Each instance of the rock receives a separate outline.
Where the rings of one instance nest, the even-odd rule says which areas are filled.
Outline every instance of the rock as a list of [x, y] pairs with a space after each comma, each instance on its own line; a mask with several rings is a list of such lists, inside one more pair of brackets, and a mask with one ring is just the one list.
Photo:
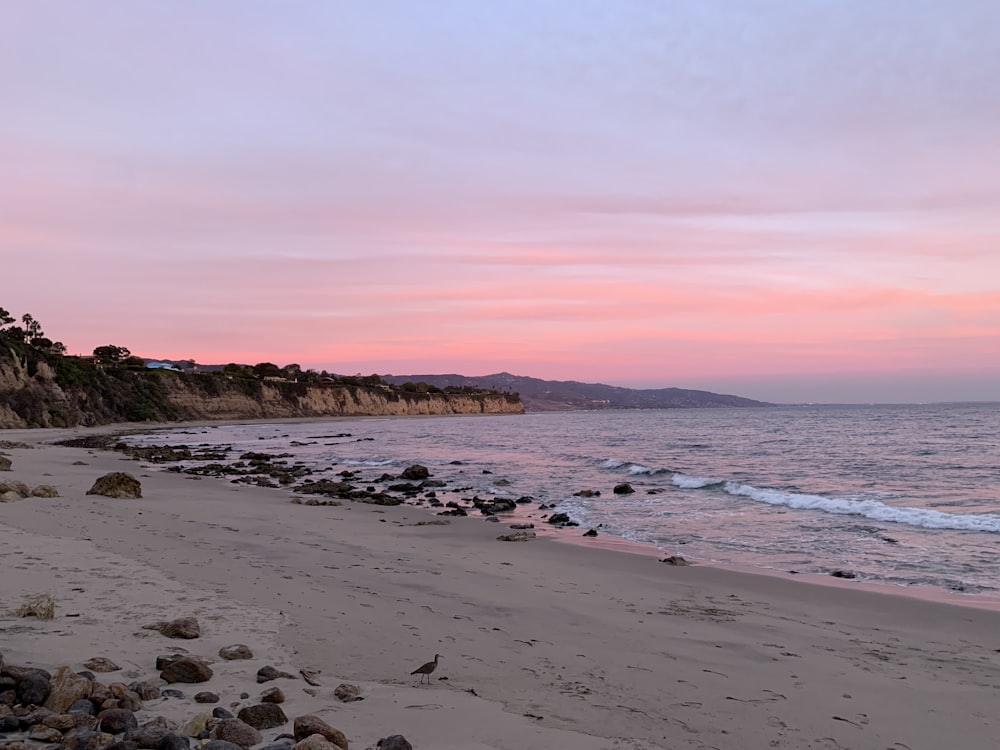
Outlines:
[[594, 529], [589, 529], [588, 531], [584, 532], [583, 536], [588, 537], [596, 537], [598, 536], [598, 532]]
[[216, 706], [212, 711], [212, 717], [220, 719], [231, 719], [236, 717], [232, 713], [225, 708], [220, 706]]
[[630, 484], [626, 482], [627, 483], [621, 483], [615, 486], [613, 489], [614, 494], [630, 494], [635, 492], [634, 488]]
[[10, 458], [6, 456], [0, 455], [0, 471], [12, 471], [12, 462]]
[[119, 671], [121, 668], [111, 660], [103, 657], [95, 657], [83, 663], [85, 667], [93, 672], [104, 673]]
[[122, 708], [101, 711], [97, 716], [98, 724], [101, 731], [113, 734], [120, 734], [132, 729], [138, 729], [138, 723], [132, 711]]
[[262, 703], [271, 703], [280, 704], [285, 702], [285, 696], [279, 687], [272, 687], [263, 691], [260, 699]]
[[11, 490], [10, 490], [0, 493], [0, 502], [7, 503], [20, 501], [22, 498], [20, 494]]
[[207, 732], [208, 721], [212, 718], [212, 714], [205, 712], [201, 712], [192, 717], [180, 730], [183, 735], [190, 737], [198, 737]]
[[510, 528], [514, 530], [525, 530], [534, 529], [534, 523], [520, 523], [518, 524], [511, 524]]
[[89, 716], [93, 716], [96, 713], [94, 704], [92, 699], [77, 699], [68, 709], [67, 713], [72, 714], [77, 714]]
[[574, 493], [574, 496], [580, 497], [589, 498], [601, 495], [600, 491], [585, 489]]
[[19, 481], [5, 481], [0, 483], [0, 493], [15, 492], [19, 498], [27, 498], [30, 494], [30, 489], [26, 483]]
[[258, 730], [237, 718], [220, 720], [210, 731], [209, 736], [213, 740], [218, 739], [233, 743], [243, 748], [249, 748], [262, 742], [263, 738]]
[[536, 535], [534, 531], [519, 531], [512, 534], [501, 535], [497, 537], [498, 540], [508, 542], [515, 542], [528, 541], [536, 538]]
[[145, 701], [157, 699], [161, 697], [161, 687], [157, 684], [158, 680], [154, 678], [140, 682], [135, 682], [130, 685], [129, 689], [137, 694], [141, 700]]
[[836, 570], [832, 572], [831, 571], [830, 576], [838, 578], [849, 579], [855, 579], [857, 576], [857, 574], [851, 571], [840, 570]]
[[132, 711], [139, 711], [142, 707], [142, 701], [139, 695], [122, 683], [113, 683], [109, 689], [118, 707]]
[[86, 727], [80, 727], [67, 733], [63, 736], [61, 746], [62, 750], [105, 750], [115, 745], [129, 744], [130, 748], [124, 748], [121, 750], [136, 750], [135, 745], [130, 743], [116, 743], [113, 735], [103, 732], [98, 732]]
[[161, 678], [169, 683], [199, 683], [208, 681], [213, 676], [213, 672], [208, 665], [194, 658], [185, 657], [171, 662], [161, 673]]
[[288, 719], [278, 703], [262, 703], [257, 705], [245, 707], [238, 712], [237, 718], [255, 729], [269, 729], [287, 724]]
[[18, 681], [16, 691], [18, 701], [23, 705], [44, 705], [50, 694], [51, 690], [50, 680], [42, 673], [35, 672], [27, 674]]
[[296, 740], [303, 740], [317, 734], [344, 749], [349, 750], [347, 737], [342, 731], [332, 727], [317, 716], [307, 714], [296, 718], [293, 727], [293, 733]]
[[346, 750], [345, 746], [332, 742], [320, 734], [314, 734], [298, 742], [292, 746], [292, 750]]
[[40, 498], [56, 498], [60, 496], [58, 490], [54, 487], [50, 485], [46, 485], [39, 485], [32, 489], [30, 496]]
[[112, 472], [101, 477], [95, 482], [91, 489], [87, 491], [86, 495], [98, 495], [121, 499], [136, 499], [141, 498], [141, 484], [135, 477], [125, 472]]
[[157, 743], [156, 750], [189, 750], [190, 746], [190, 741], [187, 737], [175, 732], [169, 732]]
[[29, 729], [28, 737], [33, 740], [48, 743], [57, 743], [62, 741], [62, 734], [59, 730], [39, 724], [36, 724]]
[[203, 691], [195, 694], [194, 701], [201, 704], [212, 704], [220, 702], [220, 697], [215, 692]]
[[377, 745], [377, 750], [412, 750], [412, 745], [401, 735], [393, 735], [384, 739], [380, 739]]
[[254, 658], [252, 652], [248, 646], [241, 644], [236, 644], [224, 647], [219, 650], [219, 657], [226, 660], [248, 660]]
[[276, 739], [274, 742], [264, 745], [256, 750], [290, 750], [294, 743], [294, 739], [292, 738], [286, 737], [281, 739]]
[[8, 716], [0, 717], [0, 734], [12, 733], [20, 731], [20, 721], [17, 716], [9, 715]]
[[163, 698], [178, 699], [182, 700], [185, 698], [185, 694], [181, 691], [176, 689], [164, 689], [160, 692]]
[[280, 678], [295, 679], [295, 676], [278, 670], [274, 666], [267, 665], [258, 670], [256, 677], [258, 683], [262, 683]]
[[558, 525], [576, 525], [576, 523], [572, 521], [566, 513], [554, 513], [547, 519], [549, 524]]
[[166, 637], [178, 639], [194, 639], [200, 637], [200, 627], [198, 621], [195, 617], [184, 617], [169, 621], [162, 621], [142, 626], [144, 629], [157, 630]]
[[93, 689], [93, 683], [88, 679], [76, 674], [66, 666], [60, 668], [51, 681], [51, 691], [44, 704], [46, 708], [57, 713], [65, 713], [76, 700], [90, 697]]
[[143, 748], [147, 750], [154, 750], [161, 739], [171, 731], [162, 717], [158, 717], [143, 724], [136, 729], [127, 730], [123, 739], [133, 741], [139, 748]]
[[228, 741], [222, 740], [212, 740], [201, 746], [200, 750], [243, 750], [240, 746]]
[[45, 726], [59, 730], [61, 732], [67, 732], [79, 727], [93, 728], [94, 721], [92, 717], [84, 714], [74, 714], [67, 713], [63, 714], [53, 714], [45, 718], [41, 723]]
[[334, 689], [334, 696], [343, 702], [351, 702], [360, 700], [360, 690], [357, 686], [349, 684], [340, 684]]
[[667, 557], [660, 560], [660, 562], [675, 566], [687, 566], [691, 564], [684, 558], [685, 557], [673, 555]]
[[409, 480], [421, 480], [426, 479], [430, 476], [430, 472], [426, 467], [419, 464], [415, 464], [410, 466], [401, 473], [400, 477]]

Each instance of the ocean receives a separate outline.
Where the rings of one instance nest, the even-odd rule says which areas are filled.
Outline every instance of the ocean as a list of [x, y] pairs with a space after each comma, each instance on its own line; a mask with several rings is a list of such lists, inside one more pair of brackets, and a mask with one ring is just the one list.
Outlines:
[[[943, 405], [879, 405], [568, 412], [497, 416], [338, 419], [327, 422], [234, 425], [162, 430], [128, 439], [133, 443], [208, 446], [225, 449], [234, 461], [246, 451], [292, 454], [285, 460], [315, 469], [312, 479], [334, 478], [345, 469], [362, 472], [359, 487], [418, 462], [448, 486], [436, 489], [439, 500], [532, 496], [537, 502], [518, 507], [517, 516], [532, 515], [537, 526], [545, 513], [565, 512], [583, 527], [562, 532], [576, 536], [593, 527], [599, 534], [654, 546], [665, 555], [681, 555], [693, 563], [726, 566], [754, 572], [829, 574], [837, 571], [890, 586], [947, 591], [972, 598], [1000, 599], [1000, 404], [947, 404]], [[629, 483], [635, 492], [615, 495], [614, 486]], [[575, 494], [586, 489], [601, 494], [585, 497]], [[554, 510], [537, 510], [540, 503], [557, 506]]]

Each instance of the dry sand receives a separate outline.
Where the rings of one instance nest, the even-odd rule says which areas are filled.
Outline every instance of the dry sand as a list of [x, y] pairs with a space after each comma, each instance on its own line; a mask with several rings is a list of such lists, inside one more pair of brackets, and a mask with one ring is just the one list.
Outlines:
[[[1000, 747], [1000, 612], [867, 591], [851, 584], [828, 586], [699, 566], [673, 568], [641, 554], [553, 542], [498, 543], [505, 526], [462, 517], [445, 526], [416, 524], [431, 517], [415, 507], [314, 507], [289, 503], [289, 493], [157, 471], [122, 456], [47, 445], [62, 435], [52, 431], [5, 431], [0, 438], [38, 443], [38, 448], [6, 450], [14, 464], [0, 479], [55, 485], [62, 497], [0, 504], [0, 648], [7, 662], [51, 667], [106, 655], [134, 679], [154, 676], [154, 657], [183, 648], [213, 659], [216, 676], [202, 687], [222, 695], [222, 706], [253, 704], [262, 687], [278, 684], [288, 696], [288, 716], [315, 713], [346, 733], [355, 748], [369, 747], [387, 734], [404, 734], [417, 750], [715, 748], [722, 750], [769, 748], [976, 750]], [[84, 494], [99, 475], [124, 469], [142, 479], [142, 500], [116, 500]], [[182, 643], [141, 628], [142, 624], [186, 615], [198, 616], [204, 637]], [[253, 674], [266, 663], [296, 674], [302, 668], [321, 672], [318, 696], [306, 695], [301, 679], [256, 685]], [[25, 594], [42, 592], [57, 597], [57, 618], [46, 623], [10, 614]], [[186, 701], [163, 701], [146, 712], [186, 719], [205, 707]], [[251, 662], [221, 662], [216, 655], [220, 645], [247, 643], [257, 656]], [[419, 686], [411, 671], [438, 652], [443, 658], [429, 685]], [[342, 680], [359, 685], [366, 700], [342, 705], [331, 693]]]

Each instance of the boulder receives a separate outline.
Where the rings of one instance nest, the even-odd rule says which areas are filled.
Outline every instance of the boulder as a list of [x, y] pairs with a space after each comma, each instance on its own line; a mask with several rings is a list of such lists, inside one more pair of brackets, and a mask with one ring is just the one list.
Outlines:
[[677, 566], [686, 566], [691, 565], [683, 556], [672, 555], [667, 557], [660, 560], [660, 562], [670, 565]]
[[214, 692], [206, 691], [195, 693], [194, 702], [202, 704], [214, 704], [220, 702], [220, 696]]
[[334, 696], [343, 702], [353, 702], [361, 699], [359, 686], [350, 684], [340, 684], [334, 689]]
[[393, 735], [384, 739], [380, 739], [376, 747], [379, 750], [412, 750], [412, 745], [401, 735]]
[[161, 690], [158, 679], [154, 678], [143, 681], [131, 683], [128, 688], [138, 695], [142, 701], [153, 700], [157, 699], [161, 697]]
[[14, 492], [21, 498], [27, 498], [30, 494], [30, 489], [26, 483], [19, 481], [5, 481], [0, 483], [0, 493]]
[[249, 748], [262, 742], [263, 738], [258, 730], [237, 718], [221, 720], [210, 730], [209, 737], [213, 740], [217, 739], [232, 743], [243, 748]]
[[141, 484], [137, 479], [127, 472], [112, 472], [97, 479], [91, 489], [87, 491], [86, 495], [98, 495], [120, 499], [141, 499]]
[[115, 735], [123, 733], [129, 730], [138, 728], [138, 723], [132, 711], [122, 708], [117, 708], [102, 711], [97, 715], [99, 730]]
[[201, 746], [200, 750], [243, 750], [240, 746], [228, 741], [215, 739], [208, 742]]
[[[63, 735], [61, 746], [61, 750], [106, 750], [114, 745], [124, 743], [116, 743], [113, 735], [103, 732], [98, 732], [86, 727], [80, 727]], [[121, 750], [135, 750], [134, 744], [131, 748], [124, 748]]]
[[186, 722], [183, 726], [180, 731], [184, 736], [198, 738], [204, 733], [207, 737], [207, 727], [209, 722], [213, 716], [208, 712], [202, 712], [197, 714]]
[[30, 496], [40, 498], [56, 498], [60, 496], [58, 490], [54, 487], [50, 485], [43, 485], [45, 484], [37, 486], [31, 490]]
[[518, 531], [511, 534], [505, 534], [497, 537], [498, 540], [508, 542], [515, 542], [528, 541], [536, 538], [536, 535], [534, 531]]
[[200, 637], [200, 627], [197, 618], [188, 616], [169, 621], [160, 621], [142, 626], [145, 629], [156, 630], [168, 638], [183, 639], [194, 639]]
[[259, 730], [277, 727], [286, 724], [289, 720], [278, 703], [261, 703], [256, 705], [245, 707], [238, 712], [237, 718], [254, 728]]
[[171, 731], [166, 725], [165, 721], [154, 719], [142, 725], [135, 729], [130, 729], [125, 732], [124, 739], [134, 742], [138, 748], [142, 748], [146, 750], [155, 750], [160, 740]]
[[58, 713], [65, 713], [76, 700], [90, 697], [93, 689], [93, 682], [85, 677], [79, 676], [66, 666], [60, 668], [51, 681], [51, 691], [44, 704], [45, 708]]
[[594, 529], [589, 529], [588, 531], [584, 532], [583, 536], [588, 537], [596, 537], [598, 536], [598, 532]]
[[57, 729], [61, 732], [67, 732], [79, 727], [93, 728], [94, 721], [92, 717], [84, 714], [78, 714], [65, 713], [61, 714], [53, 714], [43, 719], [42, 724], [51, 728]]
[[50, 680], [42, 673], [35, 672], [26, 674], [17, 683], [16, 693], [18, 701], [23, 705], [44, 705], [50, 694], [51, 690]]
[[37, 724], [32, 726], [28, 734], [29, 739], [45, 743], [58, 743], [62, 741], [62, 733], [57, 729], [45, 726], [41, 724]]
[[4, 455], [0, 455], [0, 471], [12, 471], [12, 462], [10, 458]]
[[211, 668], [201, 661], [193, 658], [184, 657], [173, 661], [166, 666], [161, 673], [161, 678], [169, 683], [199, 683], [208, 681], [213, 675]]
[[269, 703], [280, 704], [285, 702], [285, 696], [279, 687], [272, 687], [263, 691], [260, 699], [262, 703]]
[[0, 492], [0, 502], [5, 503], [21, 501], [22, 497], [20, 494], [12, 490], [7, 490], [9, 491]]
[[81, 699], [77, 700], [69, 707], [68, 712], [70, 714], [78, 714], [88, 716], [94, 716], [96, 712], [92, 698], [90, 699]]
[[233, 714], [225, 708], [220, 706], [216, 706], [212, 711], [212, 717], [220, 719], [230, 719], [235, 718]]
[[572, 523], [567, 513], [554, 513], [547, 519], [549, 524], [558, 525], [568, 525]]
[[219, 653], [220, 658], [227, 660], [249, 660], [254, 658], [252, 652], [249, 647], [243, 644], [237, 644], [220, 648]]
[[307, 714], [296, 718], [293, 727], [293, 734], [296, 740], [304, 740], [313, 735], [319, 735], [345, 750], [349, 750], [348, 741], [345, 734], [338, 729], [332, 727], [323, 720], [314, 715]]
[[279, 678], [295, 679], [295, 676], [288, 673], [277, 670], [275, 667], [268, 665], [259, 669], [256, 676], [256, 679], [259, 684]]
[[621, 483], [615, 486], [613, 489], [614, 494], [630, 494], [635, 492], [634, 488], [630, 484], [626, 482], [627, 483]]
[[345, 746], [332, 742], [322, 735], [318, 734], [314, 734], [298, 742], [292, 746], [292, 750], [346, 750]]
[[175, 732], [169, 732], [157, 743], [156, 750], [189, 750], [190, 746], [190, 741], [187, 737]]
[[422, 480], [426, 479], [430, 476], [430, 472], [425, 466], [418, 464], [414, 464], [405, 469], [400, 476], [401, 478], [409, 480]]

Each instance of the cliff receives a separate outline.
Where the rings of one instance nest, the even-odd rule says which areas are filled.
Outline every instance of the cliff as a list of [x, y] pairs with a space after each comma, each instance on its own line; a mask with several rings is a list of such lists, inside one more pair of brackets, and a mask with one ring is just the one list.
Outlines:
[[78, 358], [41, 353], [27, 346], [4, 347], [0, 341], [0, 428], [57, 427], [143, 421], [278, 419], [301, 417], [442, 415], [457, 414], [513, 414], [525, 411], [517, 395], [488, 392], [435, 393], [411, 392], [384, 386], [346, 385], [323, 385], [230, 378], [218, 373], [195, 374], [116, 367], [105, 368]]

